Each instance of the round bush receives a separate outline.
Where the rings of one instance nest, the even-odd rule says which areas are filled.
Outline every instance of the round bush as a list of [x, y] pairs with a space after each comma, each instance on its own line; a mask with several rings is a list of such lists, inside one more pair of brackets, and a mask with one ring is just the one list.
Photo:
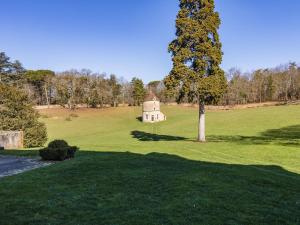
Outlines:
[[67, 142], [63, 140], [55, 140], [53, 141], [48, 144], [48, 148], [68, 148], [69, 146]]
[[50, 148], [49, 147], [39, 150], [39, 153], [41, 157], [43, 160], [52, 161], [62, 161], [68, 158], [68, 149], [66, 148]]
[[70, 159], [75, 157], [75, 153], [80, 149], [76, 146], [69, 146], [67, 142], [63, 140], [55, 140], [51, 142], [50, 142], [46, 148], [39, 150], [40, 156], [41, 156], [43, 160], [48, 160], [61, 161], [66, 159]]

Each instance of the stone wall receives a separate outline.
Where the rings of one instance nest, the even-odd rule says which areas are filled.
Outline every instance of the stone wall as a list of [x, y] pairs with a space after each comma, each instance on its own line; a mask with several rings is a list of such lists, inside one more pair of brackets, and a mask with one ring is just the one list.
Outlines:
[[0, 131], [0, 147], [4, 147], [6, 149], [14, 149], [23, 148], [23, 132], [21, 131]]

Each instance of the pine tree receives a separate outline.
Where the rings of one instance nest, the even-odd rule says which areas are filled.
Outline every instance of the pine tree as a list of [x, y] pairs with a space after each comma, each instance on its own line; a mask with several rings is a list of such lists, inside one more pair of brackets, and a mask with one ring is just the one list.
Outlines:
[[165, 78], [164, 83], [169, 93], [177, 95], [178, 102], [187, 97], [190, 102], [198, 101], [199, 107], [199, 118], [198, 141], [205, 142], [205, 104], [216, 103], [223, 94], [226, 88], [226, 80], [224, 72], [220, 67], [222, 59], [221, 43], [219, 38], [218, 31], [221, 22], [218, 14], [215, 10], [214, 0], [180, 0], [180, 8], [176, 22], [176, 39], [170, 43], [169, 50], [172, 54], [173, 67], [169, 75]]
[[14, 62], [10, 60], [10, 59], [4, 52], [0, 52], [0, 84], [2, 84], [20, 86], [24, 83], [25, 79], [25, 70], [22, 65], [18, 60], [14, 61]]
[[132, 97], [134, 100], [134, 105], [136, 106], [140, 106], [140, 105], [143, 101], [145, 96], [146, 90], [145, 92], [144, 84], [142, 80], [134, 77], [131, 82], [132, 88]]
[[38, 103], [40, 104], [44, 104], [43, 97], [45, 97], [46, 103], [49, 106], [51, 102], [50, 101], [50, 93], [51, 91], [49, 90], [51, 85], [51, 80], [55, 75], [55, 73], [53, 71], [49, 70], [35, 70], [37, 71], [32, 70], [28, 70], [25, 74], [27, 81], [30, 84], [34, 87], [35, 91], [38, 95], [39, 100]]
[[111, 90], [111, 96], [112, 100], [111, 102], [111, 106], [116, 107], [118, 106], [118, 97], [120, 96], [121, 92], [121, 86], [118, 81], [116, 75], [111, 74], [109, 79], [108, 82], [109, 85]]

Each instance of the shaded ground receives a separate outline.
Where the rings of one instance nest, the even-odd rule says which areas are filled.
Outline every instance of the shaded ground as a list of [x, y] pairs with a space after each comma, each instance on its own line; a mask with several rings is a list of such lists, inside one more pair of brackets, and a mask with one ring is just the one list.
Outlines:
[[188, 139], [183, 137], [177, 136], [165, 135], [149, 133], [141, 131], [138, 131], [136, 130], [131, 132], [132, 137], [139, 140], [140, 141], [180, 141]]
[[50, 163], [43, 162], [37, 159], [21, 157], [9, 156], [4, 156], [0, 155], [0, 178], [17, 174], [34, 169], [45, 166], [50, 165]]
[[282, 225], [289, 224], [293, 225], [300, 224], [300, 174], [291, 173], [278, 166], [266, 165], [239, 165], [189, 160], [173, 155], [153, 153], [145, 155], [126, 153], [114, 153], [80, 152], [75, 159], [7, 178], [2, 179], [0, 183], [0, 224], [20, 225], [24, 224], [45, 224], [45, 220], [50, 225], [72, 224], [84, 225], [95, 224], [112, 225], [116, 224], [121, 225], [162, 224], [167, 225], [232, 224], [273, 224]]
[[259, 136], [246, 136], [236, 135], [232, 136], [224, 135], [212, 135], [208, 137], [210, 141], [217, 142], [228, 142], [244, 144], [266, 144], [287, 145], [296, 146], [300, 145], [300, 125], [292, 125], [294, 126], [290, 126], [277, 129], [270, 129], [263, 132], [261, 132]]

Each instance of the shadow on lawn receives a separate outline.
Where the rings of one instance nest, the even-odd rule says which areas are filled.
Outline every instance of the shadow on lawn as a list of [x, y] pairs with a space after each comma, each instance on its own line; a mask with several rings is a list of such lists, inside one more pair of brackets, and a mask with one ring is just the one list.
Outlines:
[[284, 128], [277, 129], [273, 129], [267, 130], [261, 133], [260, 136], [241, 136], [237, 135], [233, 136], [228, 136], [212, 135], [208, 137], [208, 141], [215, 142], [234, 142], [242, 144], [275, 144], [287, 146], [296, 146], [300, 145], [300, 125], [293, 125], [295, 126], [282, 127]]
[[[211, 135], [207, 137], [208, 142], [230, 142], [234, 143], [251, 145], [252, 144], [274, 144], [286, 146], [300, 146], [300, 125], [293, 125], [295, 126], [290, 126], [277, 129], [273, 129], [267, 130], [261, 133], [260, 132], [260, 136], [253, 136], [231, 135], [233, 136], [225, 135]], [[188, 138], [177, 136], [165, 135], [149, 133], [135, 130], [131, 132], [132, 137], [137, 139], [141, 141], [177, 141], [188, 140]]]
[[138, 116], [140, 117], [136, 117], [136, 120], [140, 122], [143, 122], [143, 120], [142, 116]]
[[176, 141], [187, 140], [187, 138], [178, 136], [165, 135], [149, 133], [141, 131], [138, 131], [136, 130], [131, 132], [132, 137], [141, 141]]
[[79, 224], [97, 224], [98, 220], [108, 225], [113, 224], [133, 225], [146, 224], [187, 224], [191, 225], [202, 224], [299, 224], [300, 218], [300, 176], [278, 166], [256, 165], [240, 165], [195, 161], [172, 155], [154, 153], [143, 155], [130, 153], [90, 152], [81, 151], [75, 159], [17, 176], [4, 179], [0, 182], [0, 217], [3, 224], [39, 224], [43, 221], [47, 221], [52, 224]]

